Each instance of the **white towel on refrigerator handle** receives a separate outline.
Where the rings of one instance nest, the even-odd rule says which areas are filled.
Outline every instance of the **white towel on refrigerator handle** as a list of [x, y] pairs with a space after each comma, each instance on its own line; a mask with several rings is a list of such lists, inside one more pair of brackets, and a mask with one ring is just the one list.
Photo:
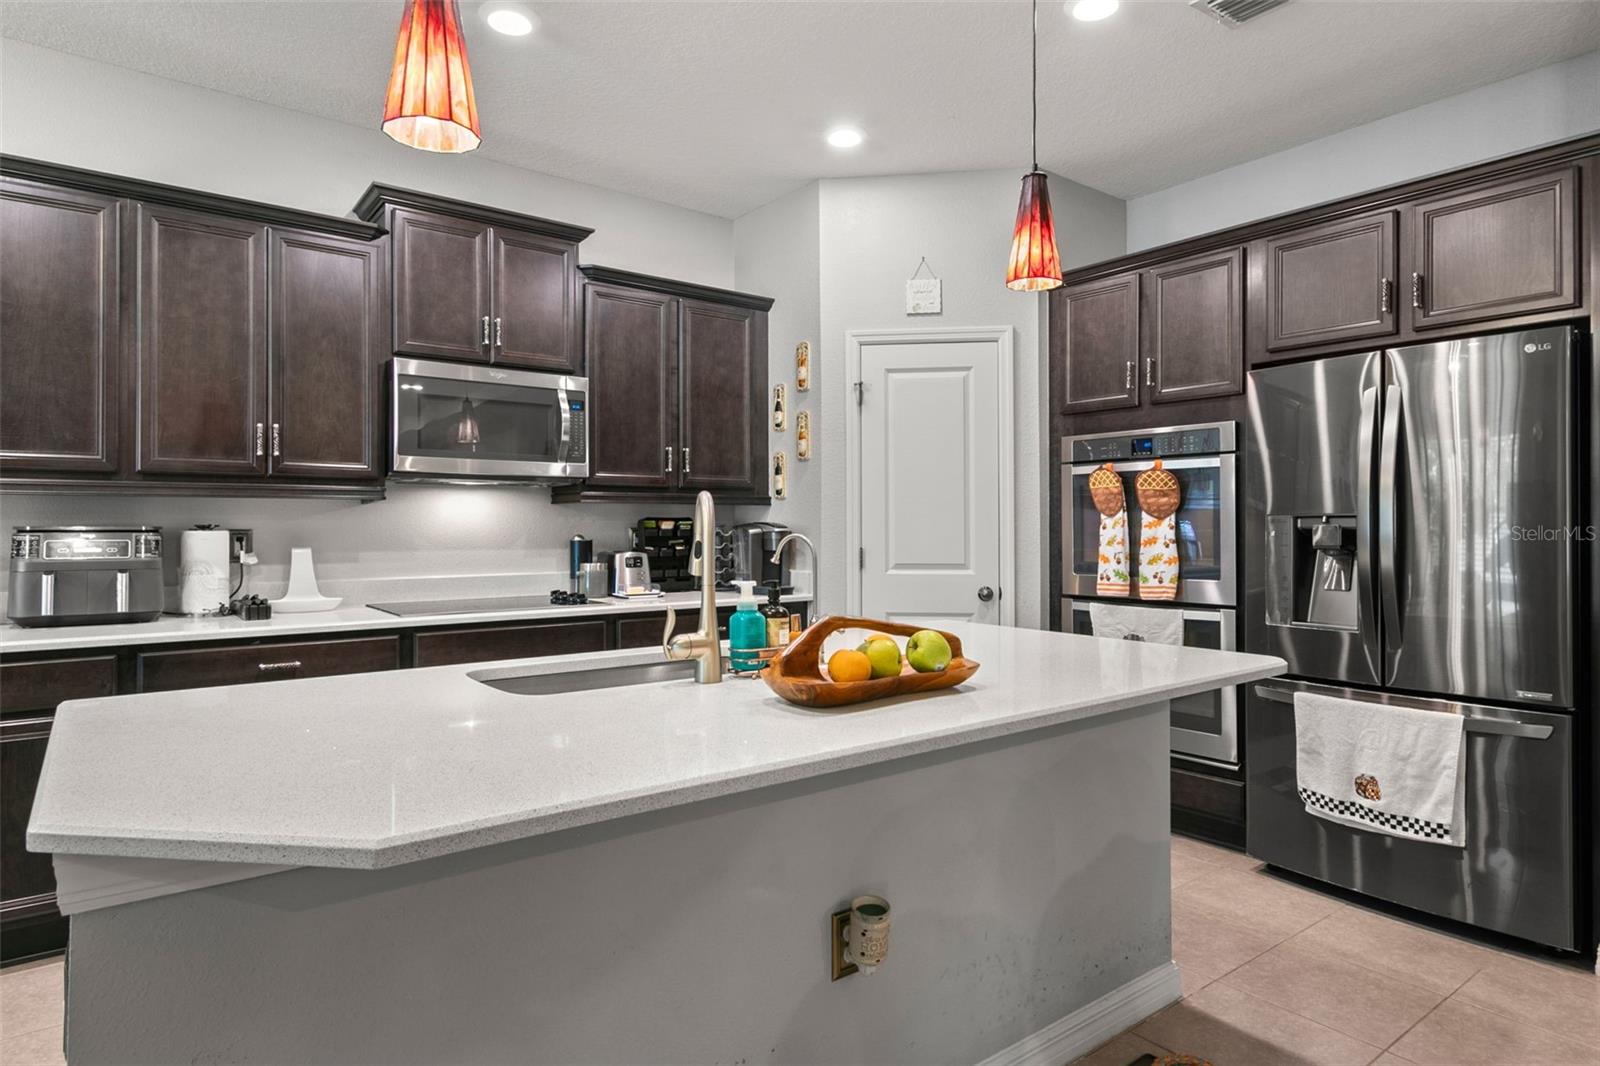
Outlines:
[[1465, 722], [1460, 715], [1301, 692], [1294, 695], [1297, 788], [1308, 814], [1364, 830], [1413, 840], [1459, 847], [1465, 846]]

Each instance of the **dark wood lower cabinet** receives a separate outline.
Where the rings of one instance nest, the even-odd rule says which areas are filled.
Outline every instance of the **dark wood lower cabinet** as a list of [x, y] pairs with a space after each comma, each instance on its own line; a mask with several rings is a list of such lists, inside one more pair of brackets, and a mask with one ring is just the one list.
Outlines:
[[414, 666], [424, 667], [602, 651], [608, 647], [609, 623], [604, 617], [574, 622], [569, 621], [420, 631], [414, 637]]
[[1239, 848], [1245, 847], [1245, 787], [1242, 780], [1209, 773], [1193, 768], [1174, 764], [1171, 770], [1171, 823], [1174, 831]]
[[[666, 612], [625, 616], [618, 620], [618, 648], [637, 648], [662, 645], [664, 641]], [[676, 621], [672, 635], [695, 631], [699, 622], [699, 612], [696, 607], [676, 612]], [[734, 607], [718, 609], [719, 632], [726, 637], [728, 620], [734, 612]]]
[[269, 643], [242, 646], [193, 648], [184, 650], [142, 652], [137, 655], [140, 691], [150, 692], [357, 673], [396, 669], [400, 664], [400, 637], [386, 636], [305, 642]]

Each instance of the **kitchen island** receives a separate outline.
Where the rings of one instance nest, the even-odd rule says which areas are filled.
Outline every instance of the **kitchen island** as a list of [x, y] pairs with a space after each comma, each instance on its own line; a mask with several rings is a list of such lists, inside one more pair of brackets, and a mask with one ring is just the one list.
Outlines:
[[[955, 627], [981, 672], [948, 693], [819, 713], [787, 705], [751, 679], [704, 687], [684, 680], [545, 695], [512, 694], [483, 683], [497, 677], [659, 661], [659, 652], [633, 651], [77, 701], [60, 708], [29, 830], [30, 848], [55, 853], [62, 909], [71, 916], [66, 1050], [73, 1063], [162, 1061], [441, 1062], [979, 1061], [1065, 1060], [1177, 997], [1168, 896], [1167, 700], [1281, 672], [1276, 658], [978, 626]], [[878, 973], [830, 982], [829, 914], [867, 891], [891, 900], [891, 954]]]

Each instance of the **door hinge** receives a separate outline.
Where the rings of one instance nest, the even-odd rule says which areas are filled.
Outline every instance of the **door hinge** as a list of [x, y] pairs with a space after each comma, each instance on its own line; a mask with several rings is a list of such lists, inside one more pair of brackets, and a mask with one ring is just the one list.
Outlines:
[[858, 548], [858, 569], [864, 569], [865, 563], [865, 551], [864, 547]]
[[864, 382], [859, 380], [853, 384], [855, 396], [856, 406], [861, 407], [864, 401]]

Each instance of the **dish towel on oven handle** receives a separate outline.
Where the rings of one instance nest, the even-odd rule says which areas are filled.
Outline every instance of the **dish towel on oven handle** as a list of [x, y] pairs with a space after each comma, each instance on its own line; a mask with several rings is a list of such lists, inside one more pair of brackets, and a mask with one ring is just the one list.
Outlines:
[[1465, 730], [1462, 716], [1297, 691], [1294, 697], [1297, 789], [1308, 814], [1356, 828], [1411, 840], [1460, 847], [1465, 846]]
[[1089, 606], [1093, 636], [1177, 646], [1182, 646], [1184, 636], [1182, 611], [1174, 608], [1152, 608], [1095, 602]]
[[1175, 476], [1163, 468], [1161, 459], [1157, 459], [1151, 468], [1139, 474], [1135, 481], [1136, 494], [1143, 516], [1139, 538], [1138, 597], [1147, 600], [1174, 600], [1178, 588], [1180, 563], [1177, 544], [1175, 515], [1181, 500], [1180, 486]]
[[1088, 483], [1092, 500], [1100, 516], [1096, 592], [1103, 596], [1128, 596], [1130, 587], [1128, 525], [1125, 496], [1121, 477], [1110, 462], [1089, 473]]

